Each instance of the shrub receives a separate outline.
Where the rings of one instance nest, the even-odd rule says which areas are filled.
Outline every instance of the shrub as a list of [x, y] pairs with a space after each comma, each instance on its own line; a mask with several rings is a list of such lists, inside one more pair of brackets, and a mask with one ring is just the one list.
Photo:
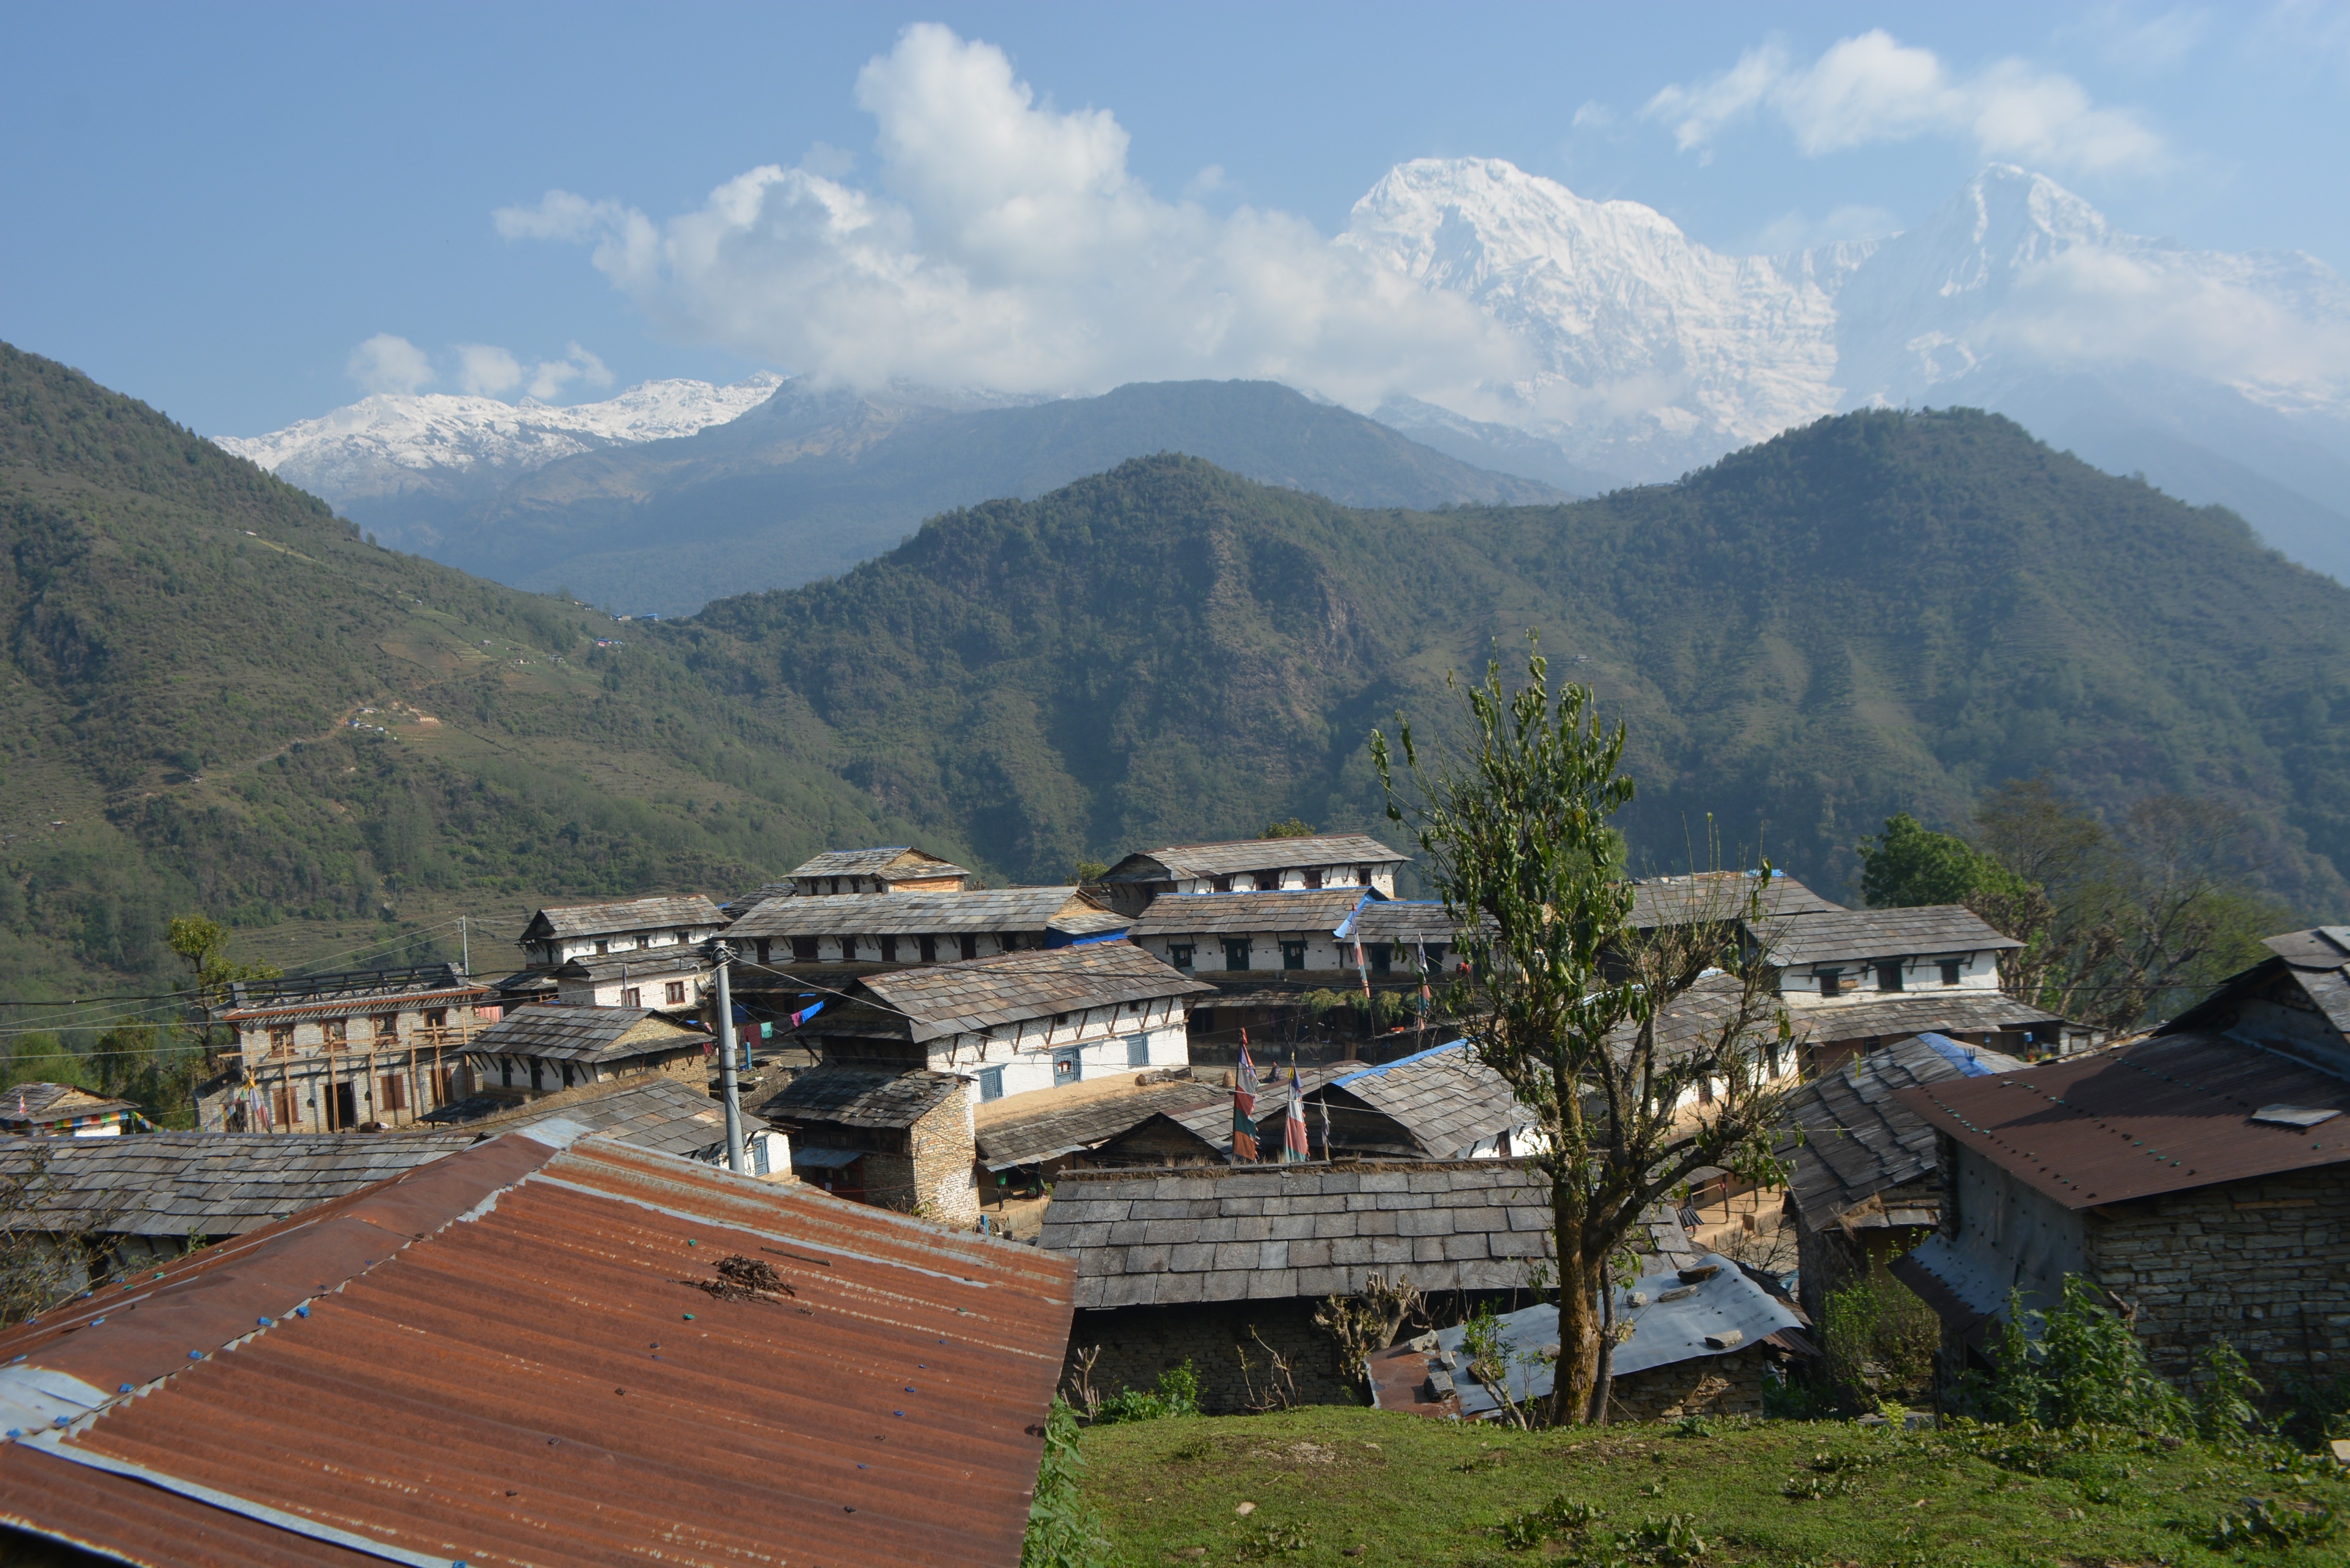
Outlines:
[[1056, 1397], [1047, 1419], [1044, 1449], [1023, 1546], [1022, 1568], [1101, 1568], [1111, 1560], [1111, 1549], [1097, 1515], [1084, 1501], [1080, 1485], [1084, 1461], [1080, 1428], [1072, 1407]]
[[[2095, 1299], [2090, 1285], [2076, 1275], [2065, 1276], [2060, 1305], [2045, 1314], [2026, 1311], [2018, 1293], [2012, 1291], [1991, 1376], [1970, 1376], [1964, 1395], [1987, 1419], [2012, 1424], [2028, 1422], [2053, 1428], [2088, 1424], [2181, 1435], [2192, 1427], [2188, 1402], [2153, 1369], [2128, 1323]], [[2043, 1319], [2043, 1331], [2035, 1342], [2027, 1324], [2033, 1318]]]
[[1102, 1401], [1094, 1424], [1110, 1424], [1198, 1415], [1198, 1378], [1189, 1360], [1179, 1366], [1160, 1373], [1152, 1390], [1124, 1389]]
[[1921, 1393], [1930, 1386], [1934, 1356], [1940, 1339], [1940, 1322], [1925, 1302], [1889, 1273], [1881, 1260], [1872, 1259], [1868, 1271], [1826, 1301], [1823, 1325], [1828, 1377], [1845, 1401], [1857, 1407], [1875, 1410], [1881, 1399]]

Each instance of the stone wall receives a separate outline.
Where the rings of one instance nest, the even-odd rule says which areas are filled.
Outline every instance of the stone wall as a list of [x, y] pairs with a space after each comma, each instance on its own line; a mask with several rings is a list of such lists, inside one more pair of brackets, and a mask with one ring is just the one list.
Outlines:
[[1768, 1346], [1757, 1345], [1724, 1355], [1701, 1356], [1617, 1377], [1610, 1391], [1609, 1419], [1612, 1424], [1669, 1420], [1690, 1416], [1762, 1416], [1765, 1370], [1774, 1354]]
[[2176, 1380], [2184, 1380], [2197, 1354], [2214, 1338], [2230, 1340], [2262, 1382], [2273, 1386], [2282, 1371], [2322, 1378], [2350, 1366], [2350, 1166], [2336, 1166], [2199, 1189], [2089, 1211], [2088, 1244], [2095, 1278], [2136, 1310], [2136, 1326], [2157, 1366]]
[[[914, 1123], [909, 1133], [910, 1156], [904, 1160], [905, 1177], [924, 1216], [940, 1223], [962, 1229], [975, 1226], [981, 1210], [974, 1174], [977, 1161], [971, 1102], [963, 1094], [954, 1094]], [[871, 1172], [879, 1157], [868, 1156], [866, 1168]]]
[[1099, 1347], [1089, 1378], [1092, 1388], [1105, 1397], [1123, 1388], [1149, 1389], [1160, 1374], [1189, 1361], [1200, 1383], [1201, 1407], [1209, 1414], [1235, 1414], [1263, 1407], [1270, 1399], [1272, 1352], [1287, 1360], [1298, 1404], [1366, 1404], [1367, 1395], [1339, 1374], [1336, 1342], [1311, 1322], [1317, 1303], [1299, 1298], [1276, 1298], [1263, 1301], [1081, 1311], [1076, 1314], [1065, 1373], [1065, 1390], [1084, 1350]]

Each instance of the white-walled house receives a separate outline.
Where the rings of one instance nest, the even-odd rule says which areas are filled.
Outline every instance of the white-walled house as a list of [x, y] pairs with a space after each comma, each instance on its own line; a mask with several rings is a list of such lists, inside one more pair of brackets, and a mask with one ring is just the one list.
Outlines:
[[[723, 929], [727, 918], [708, 898], [695, 894], [658, 896], [602, 903], [545, 907], [536, 912], [518, 940], [526, 967], [495, 982], [496, 990], [507, 1002], [561, 1000], [573, 1005], [691, 1007], [698, 993], [692, 981], [708, 967], [700, 956], [702, 947]], [[679, 981], [687, 981], [682, 1002], [669, 1001]], [[576, 964], [567, 978], [560, 972]]]
[[1160, 895], [1350, 888], [1373, 889], [1384, 897], [1393, 897], [1395, 867], [1409, 858], [1365, 834], [1349, 833], [1174, 846], [1128, 856], [1107, 871], [1101, 881], [1110, 891], [1147, 898]]
[[[785, 896], [765, 899], [726, 929], [724, 936], [738, 956], [762, 968], [849, 964], [910, 965], [947, 963], [1064, 946], [1122, 932], [1129, 921], [1077, 888], [1066, 886], [999, 889], [847, 893], [817, 897]], [[752, 974], [736, 982], [760, 983]]]
[[556, 1002], [572, 1007], [620, 1007], [679, 1012], [699, 1009], [711, 985], [711, 963], [702, 947], [670, 946], [664, 949], [598, 957], [573, 958], [551, 972]]
[[1186, 1008], [1189, 998], [1211, 990], [1128, 941], [1104, 940], [1051, 950], [870, 975], [853, 983], [848, 1001], [830, 1002], [789, 1039], [814, 1051], [827, 1066], [855, 1064], [957, 1075], [968, 1080], [967, 1098], [973, 1103], [1046, 1091], [1101, 1075], [1189, 1066]]
[[1338, 935], [1360, 908], [1378, 895], [1363, 887], [1315, 890], [1160, 894], [1134, 921], [1128, 933], [1135, 944], [1180, 971], [1219, 977], [1263, 971], [1337, 973], [1353, 966], [1352, 947]]

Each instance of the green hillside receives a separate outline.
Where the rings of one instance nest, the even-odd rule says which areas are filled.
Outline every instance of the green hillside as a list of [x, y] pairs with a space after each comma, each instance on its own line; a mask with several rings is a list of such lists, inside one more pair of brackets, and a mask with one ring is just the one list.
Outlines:
[[247, 954], [284, 963], [385, 940], [463, 911], [490, 919], [494, 964], [523, 906], [540, 896], [691, 888], [729, 893], [825, 843], [889, 836], [888, 820], [805, 747], [783, 706], [757, 709], [715, 695], [667, 652], [603, 617], [363, 544], [320, 503], [65, 367], [0, 346], [0, 623], [6, 627], [5, 724], [0, 737], [0, 990], [86, 990], [94, 977], [171, 973], [161, 932], [170, 915], [199, 908], [239, 924]]
[[1953, 825], [1986, 786], [2042, 771], [2101, 809], [2160, 791], [2213, 794], [2251, 814], [2265, 832], [2269, 886], [2314, 912], [2350, 909], [2350, 590], [2262, 549], [2232, 514], [2191, 507], [2051, 451], [2003, 419], [1964, 411], [1852, 414], [1791, 433], [1685, 479], [1565, 506], [1419, 513], [1362, 512], [1260, 486], [1180, 456], [1138, 461], [1030, 503], [998, 503], [939, 517], [906, 545], [830, 583], [722, 602], [664, 634], [714, 683], [778, 713], [806, 705], [860, 788], [1017, 874], [1038, 876], [1149, 842], [1244, 832], [1292, 814], [1327, 826], [1377, 821], [1362, 736], [1400, 703], [1426, 721], [1445, 711], [1444, 671], [1517, 657], [1523, 631], [1628, 714], [1641, 794], [1631, 816], [1637, 850], [1657, 865], [1679, 863], [1706, 816], [1833, 893], [1853, 876], [1852, 844], [1896, 809]]

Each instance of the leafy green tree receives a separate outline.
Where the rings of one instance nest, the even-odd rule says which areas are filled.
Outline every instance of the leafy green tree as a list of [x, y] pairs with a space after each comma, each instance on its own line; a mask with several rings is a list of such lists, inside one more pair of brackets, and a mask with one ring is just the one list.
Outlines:
[[1856, 848], [1864, 866], [1863, 890], [1866, 904], [1877, 908], [1960, 904], [1972, 906], [1989, 893], [2009, 895], [2021, 890], [2021, 879], [1998, 862], [1957, 836], [1928, 830], [1907, 812], [1887, 818], [1881, 837], [1862, 839]]
[[1285, 838], [1313, 836], [1316, 831], [1313, 826], [1300, 819], [1294, 818], [1267, 825], [1260, 835], [1260, 838], [1267, 840]]
[[[1613, 1323], [1611, 1278], [1644, 1209], [1706, 1165], [1771, 1181], [1782, 1174], [1771, 1147], [1780, 1104], [1758, 1062], [1764, 1037], [1787, 1031], [1769, 966], [1740, 942], [1741, 921], [1759, 919], [1763, 878], [1701, 878], [1692, 888], [1738, 887], [1739, 893], [1650, 934], [1631, 929], [1632, 889], [1615, 871], [1609, 818], [1633, 798], [1634, 782], [1620, 771], [1627, 730], [1600, 722], [1589, 687], [1565, 683], [1553, 696], [1543, 657], [1530, 652], [1524, 686], [1506, 692], [1495, 662], [1482, 684], [1465, 688], [1466, 739], [1423, 761], [1409, 722], [1399, 716], [1402, 781], [1384, 732], [1374, 732], [1369, 747], [1392, 819], [1412, 831], [1449, 917], [1460, 923], [1476, 986], [1456, 981], [1446, 1002], [1479, 1055], [1537, 1118], [1539, 1165], [1550, 1179], [1561, 1345], [1548, 1419], [1565, 1423], [1604, 1417]], [[1667, 1042], [1659, 1023], [1686, 998], [1692, 1002]]]
[[89, 1087], [89, 1077], [84, 1059], [51, 1033], [36, 1033], [19, 1035], [9, 1048], [5, 1062], [0, 1062], [0, 1086], [10, 1087], [27, 1083], [56, 1083], [79, 1087]]

